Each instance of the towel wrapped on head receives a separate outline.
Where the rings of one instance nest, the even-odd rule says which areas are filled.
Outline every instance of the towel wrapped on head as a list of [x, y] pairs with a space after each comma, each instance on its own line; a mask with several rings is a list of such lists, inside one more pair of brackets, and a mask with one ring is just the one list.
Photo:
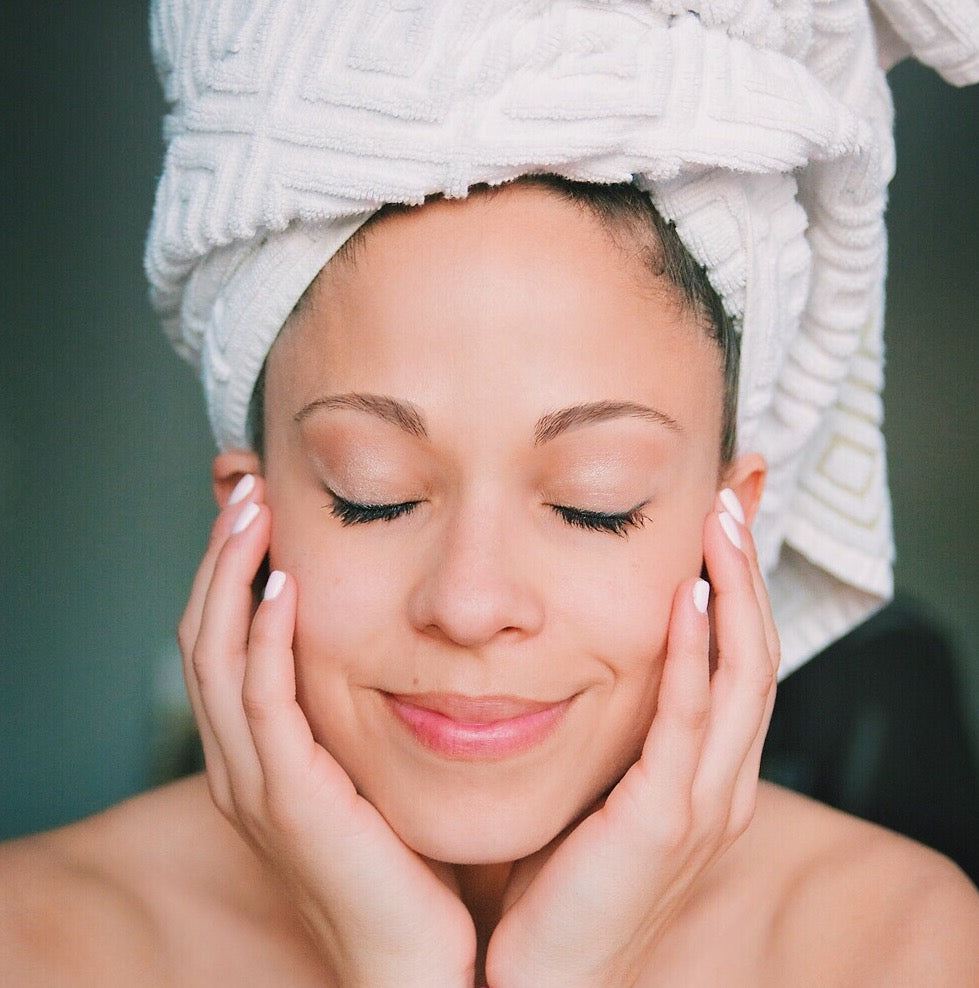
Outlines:
[[155, 0], [152, 16], [154, 54], [169, 104], [167, 150], [145, 256], [152, 296], [176, 349], [200, 368], [213, 430], [221, 447], [248, 447], [248, 405], [265, 356], [299, 296], [344, 241], [385, 202], [421, 203], [428, 195], [465, 196], [469, 187], [544, 172], [595, 183], [634, 181], [648, 193], [708, 275], [741, 335], [738, 448], [760, 451], [770, 472], [755, 529], [782, 639], [784, 675], [865, 617], [891, 595], [893, 548], [881, 421], [886, 188], [893, 171], [892, 110], [884, 69], [910, 51], [957, 84], [979, 80], [979, 7], [974, 0], [773, 0], [480, 0], [342, 0], [311, 4], [295, 0]]

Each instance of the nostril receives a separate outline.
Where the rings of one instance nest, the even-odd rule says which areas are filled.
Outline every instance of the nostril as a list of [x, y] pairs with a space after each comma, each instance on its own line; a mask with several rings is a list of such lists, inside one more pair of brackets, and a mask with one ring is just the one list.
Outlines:
[[418, 560], [417, 581], [408, 601], [409, 617], [414, 626], [428, 635], [436, 634], [463, 647], [478, 647], [501, 635], [511, 638], [534, 633], [541, 625], [543, 584], [538, 567], [529, 566], [513, 533], [512, 518], [508, 519], [502, 501], [483, 501], [458, 506], [446, 517], [439, 538], [430, 545], [428, 557]]
[[487, 586], [465, 590], [457, 584], [447, 583], [440, 586], [431, 584], [421, 589], [412, 602], [412, 621], [420, 630], [468, 648], [479, 647], [499, 636], [511, 638], [535, 633], [540, 628], [542, 608], [535, 589], [523, 588], [516, 584]]

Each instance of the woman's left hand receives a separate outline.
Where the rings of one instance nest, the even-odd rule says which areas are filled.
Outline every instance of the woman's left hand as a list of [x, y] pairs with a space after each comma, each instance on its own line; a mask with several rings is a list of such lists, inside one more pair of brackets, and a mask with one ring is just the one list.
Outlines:
[[[513, 869], [501, 919], [489, 943], [486, 965], [487, 981], [492, 987], [634, 985], [649, 965], [654, 950], [700, 876], [744, 832], [753, 816], [762, 748], [773, 706], [779, 659], [778, 638], [750, 531], [727, 513], [720, 501], [705, 521], [704, 557], [713, 592], [717, 666], [710, 675], [709, 618], [694, 605], [694, 578], [681, 584], [674, 599], [656, 713], [639, 758], [598, 808], [564, 836]], [[726, 534], [724, 526], [733, 531], [741, 548]]]

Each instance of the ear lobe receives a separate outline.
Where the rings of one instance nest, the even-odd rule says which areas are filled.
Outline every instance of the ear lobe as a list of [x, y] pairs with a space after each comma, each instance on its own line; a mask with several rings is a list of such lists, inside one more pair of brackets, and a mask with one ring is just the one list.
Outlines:
[[767, 475], [767, 464], [763, 456], [755, 451], [738, 456], [729, 466], [724, 474], [724, 486], [731, 488], [737, 496], [744, 510], [748, 527], [752, 524], [760, 503]]
[[223, 508], [240, 479], [246, 474], [260, 474], [262, 470], [261, 458], [254, 451], [239, 449], [228, 449], [216, 454], [212, 464], [212, 480], [214, 495], [219, 508]]

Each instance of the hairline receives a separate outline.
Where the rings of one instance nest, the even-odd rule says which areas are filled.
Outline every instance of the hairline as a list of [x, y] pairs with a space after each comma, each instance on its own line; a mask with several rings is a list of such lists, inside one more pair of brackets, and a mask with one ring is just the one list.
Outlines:
[[[724, 308], [722, 299], [710, 283], [704, 267], [695, 261], [673, 225], [660, 214], [649, 193], [634, 183], [599, 183], [574, 181], [552, 173], [527, 174], [505, 183], [473, 185], [468, 196], [494, 196], [514, 185], [532, 185], [588, 212], [601, 224], [618, 248], [628, 252], [629, 248], [617, 239], [624, 234], [641, 253], [640, 262], [654, 277], [663, 277], [680, 292], [682, 305], [719, 347], [722, 365], [722, 414], [720, 444], [720, 462], [722, 469], [730, 464], [736, 454], [736, 418], [739, 384], [740, 342], [733, 321]], [[371, 227], [389, 217], [418, 209], [418, 204], [389, 203], [376, 210], [340, 247], [323, 266], [354, 265]], [[262, 456], [264, 440], [265, 357], [248, 410], [248, 425], [254, 448]], [[282, 328], [305, 309], [319, 281], [317, 274], [299, 297]], [[425, 198], [424, 204], [446, 198], [440, 193]]]

